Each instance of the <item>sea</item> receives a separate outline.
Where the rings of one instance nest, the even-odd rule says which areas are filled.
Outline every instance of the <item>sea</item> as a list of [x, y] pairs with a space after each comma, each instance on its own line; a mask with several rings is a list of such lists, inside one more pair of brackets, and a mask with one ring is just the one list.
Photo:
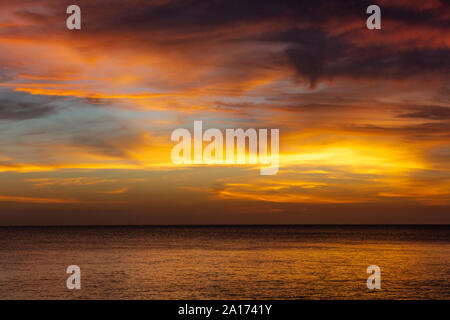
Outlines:
[[[88, 226], [66, 227], [0, 227], [0, 299], [231, 299], [401, 299], [450, 299], [450, 225], [283, 225], [267, 226]], [[67, 273], [67, 268], [73, 265], [80, 267], [80, 289], [67, 289], [67, 279], [72, 275]], [[367, 267], [376, 265], [380, 269], [380, 289], [369, 289]]]

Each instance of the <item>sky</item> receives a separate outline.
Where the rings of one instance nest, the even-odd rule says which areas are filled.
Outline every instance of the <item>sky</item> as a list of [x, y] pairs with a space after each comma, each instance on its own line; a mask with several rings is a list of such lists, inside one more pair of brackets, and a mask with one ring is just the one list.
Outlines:
[[[235, 1], [231, 0], [185, 1], [178, 0], [122, 1], [0, 0], [0, 225], [121, 224], [361, 224], [369, 223], [449, 224], [450, 217], [450, 5], [444, 0], [346, 1]], [[256, 165], [174, 165], [171, 160], [171, 132], [177, 128], [193, 129], [194, 120], [202, 120], [204, 128], [278, 128], [280, 132], [280, 169], [276, 175], [261, 176]], [[66, 7], [76, 3], [81, 9], [81, 30], [68, 30], [66, 26]], [[381, 7], [381, 30], [368, 30], [366, 9], [371, 3]]]

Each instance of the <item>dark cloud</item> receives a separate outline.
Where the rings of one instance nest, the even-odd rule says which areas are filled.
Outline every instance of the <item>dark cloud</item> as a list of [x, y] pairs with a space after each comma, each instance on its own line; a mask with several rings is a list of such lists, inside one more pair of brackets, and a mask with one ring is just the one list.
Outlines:
[[348, 35], [330, 36], [322, 29], [305, 29], [303, 30], [293, 30], [281, 33], [278, 38], [271, 36], [278, 41], [287, 41], [292, 44], [286, 49], [287, 60], [295, 69], [300, 77], [307, 79], [312, 87], [321, 79], [332, 79], [336, 77], [344, 77], [356, 79], [361, 78], [402, 79], [417, 76], [421, 77], [428, 74], [447, 76], [450, 72], [450, 50], [446, 47], [436, 48], [406, 49], [377, 45], [357, 46], [351, 45], [351, 39]]
[[359, 78], [363, 77], [370, 78], [401, 79], [416, 76], [420, 77], [431, 73], [435, 74], [448, 75], [450, 71], [450, 51], [448, 48], [426, 49], [415, 49], [402, 51], [392, 50], [386, 47], [373, 47], [349, 49], [345, 54], [336, 57], [330, 64], [330, 65], [323, 73], [324, 77], [342, 76], [346, 76], [354, 78]]
[[422, 7], [425, 3], [421, 1], [419, 2], [410, 1], [409, 6], [407, 2], [403, 3], [404, 6], [396, 5], [396, 1], [386, 1], [379, 5], [383, 8], [382, 15], [383, 19], [401, 22], [411, 25], [426, 25], [438, 28], [450, 28], [450, 21], [444, 13], [449, 10], [449, 5], [447, 0], [440, 0], [440, 6], [436, 6], [427, 8]]
[[[250, 24], [259, 22], [276, 21], [280, 23], [285, 23], [287, 19], [319, 23], [325, 21], [331, 16], [330, 7], [340, 7], [325, 1], [270, 1], [250, 0], [246, 1], [232, 0], [218, 0], [210, 1], [200, 0], [176, 1], [134, 1], [133, 5], [129, 4], [125, 6], [120, 2], [111, 3], [86, 1], [79, 1], [80, 6], [92, 12], [92, 20], [88, 20], [92, 30], [138, 30], [146, 32], [151, 31], [156, 32], [174, 30], [178, 33], [187, 33], [199, 31], [205, 32], [212, 29], [228, 27], [241, 23]], [[359, 5], [363, 9], [365, 1], [348, 1], [349, 4], [342, 5], [340, 13], [344, 14], [348, 9]], [[110, 29], [114, 23], [115, 28]]]
[[447, 137], [450, 133], [450, 124], [447, 122], [428, 122], [419, 124], [411, 125], [406, 125], [389, 127], [372, 125], [371, 124], [365, 125], [353, 125], [346, 128], [352, 131], [367, 133], [376, 133], [386, 135], [398, 135], [407, 136], [414, 140], [429, 138], [431, 139], [435, 139], [437, 135], [443, 137]]
[[[49, 0], [40, 3], [49, 10], [45, 14], [25, 8], [15, 11], [17, 15], [36, 24], [33, 28], [13, 29], [13, 34], [31, 37], [62, 37], [67, 41], [73, 41], [73, 46], [84, 51], [109, 49], [115, 47], [150, 48], [168, 53], [176, 52], [183, 55], [194, 64], [219, 50], [228, 53], [227, 70], [231, 70], [233, 64], [238, 68], [247, 63], [246, 56], [234, 54], [232, 44], [249, 41], [276, 42], [284, 45], [286, 61], [260, 54], [248, 69], [285, 63], [296, 71], [298, 76], [308, 82], [310, 86], [315, 86], [319, 81], [339, 77], [358, 79], [363, 78], [399, 79], [426, 74], [443, 75], [450, 73], [450, 52], [443, 38], [441, 47], [429, 47], [427, 43], [416, 43], [412, 40], [408, 47], [402, 34], [412, 27], [436, 30], [445, 36], [445, 30], [450, 30], [450, 21], [446, 18], [450, 12], [450, 7], [443, 2], [439, 5], [425, 7], [418, 1], [397, 3], [393, 2], [356, 0], [334, 2], [322, 0], [272, 1], [248, 0], [171, 0], [145, 1], [137, 0], [125, 2], [100, 0], [96, 1], [80, 0], [76, 3], [81, 7], [83, 26], [81, 32], [67, 32], [63, 20], [66, 7], [73, 2]], [[383, 29], [379, 31], [369, 31], [365, 29], [366, 9], [370, 4], [379, 4], [382, 8]], [[383, 42], [390, 37], [398, 38], [401, 44]], [[372, 38], [370, 44], [361, 43], [367, 36]], [[235, 31], [239, 27], [246, 32]], [[267, 30], [275, 30], [268, 35]]]
[[320, 77], [329, 72], [326, 64], [332, 59], [336, 59], [345, 49], [345, 40], [340, 37], [328, 37], [323, 30], [317, 29], [307, 29], [303, 30], [293, 30], [280, 34], [280, 38], [276, 41], [286, 41], [295, 43], [286, 50], [286, 54], [288, 58], [288, 62], [293, 65], [299, 75], [305, 77], [309, 82], [311, 86], [315, 86]]
[[55, 107], [51, 106], [45, 106], [33, 103], [12, 101], [10, 100], [0, 100], [0, 120], [22, 120], [35, 118], [39, 118], [47, 115], [55, 111]]
[[24, 120], [44, 117], [50, 114], [57, 112], [57, 106], [52, 103], [52, 99], [48, 97], [36, 97], [24, 93], [1, 90], [0, 93], [0, 120]]
[[420, 118], [432, 120], [450, 120], [450, 107], [436, 106], [428, 106], [430, 107], [426, 107], [418, 108], [415, 110], [408, 113], [404, 113], [399, 115], [398, 117], [405, 118]]
[[[128, 30], [148, 32], [149, 31], [174, 30], [178, 33], [186, 33], [198, 31], [204, 32], [214, 28], [223, 28], [242, 23], [249, 24], [261, 22], [273, 21], [279, 24], [289, 24], [289, 22], [300, 22], [315, 26], [322, 26], [332, 19], [342, 19], [343, 23], [352, 18], [360, 19], [364, 27], [367, 6], [378, 3], [381, 1], [356, 0], [338, 1], [318, 0], [314, 1], [304, 0], [286, 0], [282, 1], [268, 0], [200, 0], [142, 1], [136, 0], [126, 2], [96, 1], [81, 0], [77, 2], [88, 14], [86, 18], [92, 31], [99, 30]], [[439, 7], [424, 10], [413, 6], [396, 6], [392, 3], [384, 3], [379, 5], [383, 8], [383, 17], [402, 22], [421, 25], [429, 25], [441, 27], [450, 27], [449, 23], [446, 19], [443, 10], [447, 9], [444, 3]], [[69, 5], [71, 1], [59, 2], [60, 7]], [[58, 2], [51, 2], [56, 6]]]

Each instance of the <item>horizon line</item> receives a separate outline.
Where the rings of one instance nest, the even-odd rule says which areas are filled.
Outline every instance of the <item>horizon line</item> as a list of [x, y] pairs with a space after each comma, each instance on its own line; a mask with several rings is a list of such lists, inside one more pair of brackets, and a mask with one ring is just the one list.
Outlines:
[[415, 226], [419, 227], [440, 226], [450, 226], [450, 224], [440, 224], [432, 223], [412, 224], [405, 223], [385, 224], [381, 223], [365, 224], [329, 224], [326, 223], [322, 224], [142, 224], [144, 225], [132, 224], [128, 225], [122, 224], [114, 224], [96, 225], [92, 224], [70, 225], [71, 224], [63, 225], [0, 225], [0, 228], [41, 228], [46, 227], [50, 228], [67, 227], [89, 227], [93, 228], [114, 227], [290, 227], [299, 227], [322, 226], [326, 227], [329, 226], [368, 226]]

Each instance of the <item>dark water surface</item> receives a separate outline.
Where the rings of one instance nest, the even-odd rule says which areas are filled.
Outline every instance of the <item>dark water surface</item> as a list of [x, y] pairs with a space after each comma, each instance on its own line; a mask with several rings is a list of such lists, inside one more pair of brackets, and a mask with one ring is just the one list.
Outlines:
[[[0, 227], [0, 299], [236, 299], [450, 299], [450, 226], [268, 226], [190, 227]], [[81, 290], [67, 290], [66, 285], [66, 268], [70, 265], [80, 265], [82, 286]], [[368, 290], [366, 268], [370, 265], [378, 265], [381, 269], [381, 290]]]

